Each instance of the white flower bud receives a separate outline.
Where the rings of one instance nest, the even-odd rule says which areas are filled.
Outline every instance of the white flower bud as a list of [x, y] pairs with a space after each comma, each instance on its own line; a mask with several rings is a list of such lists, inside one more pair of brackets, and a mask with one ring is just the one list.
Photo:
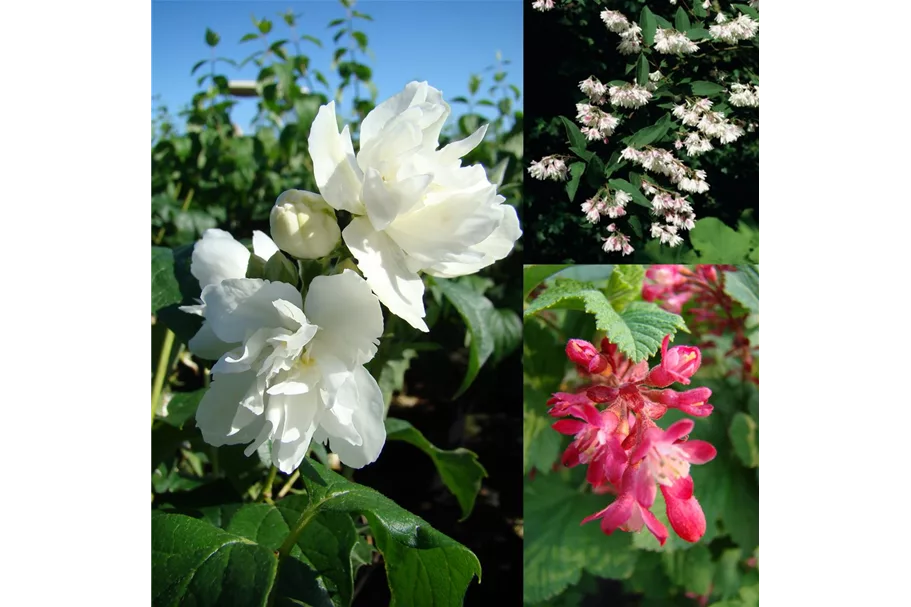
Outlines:
[[270, 222], [272, 238], [280, 249], [299, 259], [316, 259], [328, 255], [340, 241], [340, 230], [337, 223], [335, 212], [319, 194], [301, 190], [287, 190], [279, 196], [270, 214]]

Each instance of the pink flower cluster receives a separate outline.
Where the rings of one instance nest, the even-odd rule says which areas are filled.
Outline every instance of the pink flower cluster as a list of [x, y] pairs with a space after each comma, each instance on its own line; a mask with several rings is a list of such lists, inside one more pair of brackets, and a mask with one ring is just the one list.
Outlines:
[[600, 350], [586, 340], [570, 339], [566, 348], [567, 355], [591, 383], [577, 393], [555, 393], [548, 402], [550, 415], [561, 419], [553, 424], [554, 430], [575, 437], [561, 458], [565, 466], [587, 465], [586, 478], [596, 493], [613, 493], [618, 496], [607, 508], [584, 519], [582, 524], [600, 518], [602, 532], [610, 534], [618, 528], [636, 532], [646, 527], [663, 546], [669, 531], [651, 512], [659, 487], [665, 499], [668, 519], [675, 532], [686, 541], [695, 542], [705, 534], [706, 518], [694, 494], [694, 485], [689, 473], [690, 465], [706, 463], [715, 457], [717, 451], [709, 442], [687, 439], [695, 424], [691, 419], [683, 419], [662, 430], [655, 422], [671, 407], [700, 418], [709, 415], [714, 408], [707, 402], [712, 390], [702, 387], [680, 392], [668, 387], [675, 383], [687, 385], [701, 363], [700, 349], [688, 346], [668, 348], [669, 336], [663, 339], [660, 364], [650, 369], [647, 360], [634, 364], [607, 339], [602, 341]]

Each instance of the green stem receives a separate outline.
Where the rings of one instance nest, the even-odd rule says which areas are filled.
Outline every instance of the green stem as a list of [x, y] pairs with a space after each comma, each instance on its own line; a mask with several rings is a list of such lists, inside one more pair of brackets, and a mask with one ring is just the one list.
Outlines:
[[298, 468], [291, 476], [287, 481], [278, 494], [278, 499], [285, 497], [299, 477], [300, 477], [300, 472]]
[[151, 401], [151, 417], [153, 423], [154, 421], [163, 386], [168, 372], [168, 363], [175, 336], [171, 330], [166, 329], [166, 331], [162, 346], [156, 371], [153, 382]]
[[278, 469], [273, 465], [270, 469], [269, 473], [262, 491], [257, 501], [271, 501], [272, 487], [278, 471]]
[[[277, 572], [281, 571], [282, 562], [287, 558], [294, 546], [299, 536], [310, 521], [317, 515], [319, 508], [323, 503], [322, 501], [308, 507], [302, 514], [283, 543], [280, 547], [277, 554]], [[276, 593], [277, 583], [272, 588], [268, 601], [270, 607], [274, 605], [276, 597]]]

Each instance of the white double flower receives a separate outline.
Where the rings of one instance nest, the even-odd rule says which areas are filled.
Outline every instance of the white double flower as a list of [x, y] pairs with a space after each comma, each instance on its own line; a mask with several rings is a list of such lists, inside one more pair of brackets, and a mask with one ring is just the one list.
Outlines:
[[428, 331], [423, 301], [424, 285], [418, 272], [446, 278], [474, 273], [509, 254], [521, 233], [515, 209], [504, 202], [480, 165], [461, 167], [461, 158], [482, 142], [487, 128], [486, 124], [467, 138], [437, 149], [440, 132], [451, 110], [439, 91], [424, 82], [410, 82], [402, 92], [377, 106], [364, 118], [360, 130], [360, 149], [356, 156], [347, 125], [339, 132], [334, 103], [321, 107], [309, 134], [309, 148], [320, 193], [333, 209], [348, 211], [355, 216], [341, 235], [374, 293], [392, 312], [420, 331]]

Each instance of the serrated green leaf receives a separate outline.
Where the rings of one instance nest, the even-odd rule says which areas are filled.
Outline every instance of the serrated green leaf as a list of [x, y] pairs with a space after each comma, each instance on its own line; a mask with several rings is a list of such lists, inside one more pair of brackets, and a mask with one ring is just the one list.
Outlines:
[[493, 364], [497, 364], [516, 350], [522, 340], [522, 321], [515, 311], [505, 308], [497, 308], [488, 317], [488, 325], [494, 340], [494, 349], [492, 357]]
[[667, 119], [668, 115], [666, 113], [659, 121], [652, 125], [639, 130], [630, 137], [626, 142], [628, 146], [636, 148], [650, 144], [660, 139], [666, 135], [673, 123]]
[[606, 507], [612, 498], [577, 492], [556, 475], [536, 476], [534, 481], [526, 482], [524, 494], [524, 603], [537, 603], [551, 599], [579, 581], [584, 570], [598, 576], [624, 579], [632, 575], [639, 554], [630, 548], [629, 533], [618, 532], [608, 536], [601, 532], [597, 522], [581, 525], [584, 518]]
[[645, 267], [638, 265], [614, 265], [606, 290], [606, 295], [615, 310], [623, 311], [627, 305], [640, 298], [643, 282], [645, 278]]
[[443, 295], [453, 304], [465, 323], [470, 336], [468, 368], [464, 379], [454, 398], [458, 398], [471, 385], [481, 368], [493, 352], [495, 347], [494, 337], [487, 323], [487, 316], [493, 312], [494, 306], [487, 298], [468, 287], [452, 280], [442, 279], [434, 279], [434, 284], [438, 286]]
[[306, 481], [310, 502], [321, 512], [334, 512], [348, 514], [361, 513], [367, 520], [379, 550], [383, 555], [392, 596], [391, 607], [404, 607], [414, 605], [461, 606], [469, 583], [476, 576], [481, 580], [481, 566], [476, 556], [467, 548], [431, 527], [426, 521], [408, 512], [374, 490], [351, 482], [311, 460], [305, 459], [300, 468], [302, 478]]
[[[280, 251], [276, 251], [265, 264], [264, 269], [264, 279], [275, 282], [284, 282], [296, 286], [299, 282], [298, 267]], [[251, 260], [255, 256], [251, 254]]]
[[481, 480], [487, 476], [486, 470], [477, 460], [477, 454], [463, 448], [452, 450], [442, 450], [432, 444], [415, 428], [405, 420], [388, 417], [385, 421], [387, 440], [400, 440], [413, 445], [429, 456], [433, 462], [443, 482], [458, 500], [462, 513], [462, 521], [470, 515], [481, 486]]
[[738, 271], [724, 271], [724, 288], [725, 292], [754, 314], [759, 314], [759, 279], [758, 268], [748, 265], [738, 266]]
[[742, 412], [736, 412], [732, 420], [728, 432], [735, 452], [743, 464], [748, 468], [754, 468], [758, 466], [758, 426], [752, 417]]
[[639, 25], [642, 30], [643, 42], [645, 47], [651, 47], [654, 43], [655, 34], [657, 27], [657, 22], [654, 13], [646, 6], [644, 6], [641, 11]]
[[551, 427], [555, 420], [545, 413], [546, 403], [550, 396], [537, 390], [525, 383], [523, 398], [523, 473], [528, 474], [533, 468], [544, 474], [549, 473], [553, 465], [558, 459], [560, 453], [561, 435]]
[[523, 301], [534, 289], [548, 278], [566, 268], [570, 265], [565, 263], [560, 265], [550, 264], [533, 264], [531, 265], [525, 265], [523, 269]]
[[700, 596], [709, 594], [715, 570], [715, 565], [712, 561], [712, 555], [708, 547], [701, 543], [692, 546], [689, 550], [683, 551], [666, 552], [662, 554], [662, 561], [665, 572], [673, 582], [687, 591]]
[[570, 165], [569, 170], [571, 176], [566, 185], [566, 190], [570, 203], [574, 200], [581, 178], [586, 168], [586, 164], [582, 162], [575, 162]]
[[754, 19], [759, 19], [759, 12], [755, 9], [747, 5], [743, 4], [732, 4], [731, 6], [737, 9], [742, 13], [745, 14]]
[[700, 17], [706, 17], [707, 15], [706, 9], [702, 5], [699, 1], [693, 3], [693, 12], [695, 16]]
[[702, 263], [731, 264], [743, 263], [751, 251], [751, 238], [749, 234], [734, 230], [715, 217], [706, 217], [697, 221], [694, 228], [690, 232], [690, 241], [697, 252]]
[[693, 41], [706, 40], [711, 38], [711, 34], [708, 30], [701, 28], [693, 28], [685, 32], [688, 38]]
[[715, 96], [727, 90], [722, 86], [716, 83], [705, 81], [695, 81], [690, 84], [691, 88], [693, 94], [699, 96]]
[[272, 551], [245, 538], [221, 530], [205, 522], [184, 515], [156, 513], [152, 518], [152, 605], [172, 606], [185, 605], [229, 607], [264, 606], [276, 576], [277, 560]]
[[687, 330], [681, 317], [663, 310], [654, 303], [636, 302], [629, 304], [621, 315], [616, 312], [602, 291], [590, 284], [568, 279], [561, 279], [547, 289], [536, 299], [527, 306], [524, 313], [526, 317], [548, 308], [582, 309], [595, 316], [596, 326], [625, 354], [634, 362], [638, 362], [657, 352], [665, 335], [675, 335], [677, 330]]

